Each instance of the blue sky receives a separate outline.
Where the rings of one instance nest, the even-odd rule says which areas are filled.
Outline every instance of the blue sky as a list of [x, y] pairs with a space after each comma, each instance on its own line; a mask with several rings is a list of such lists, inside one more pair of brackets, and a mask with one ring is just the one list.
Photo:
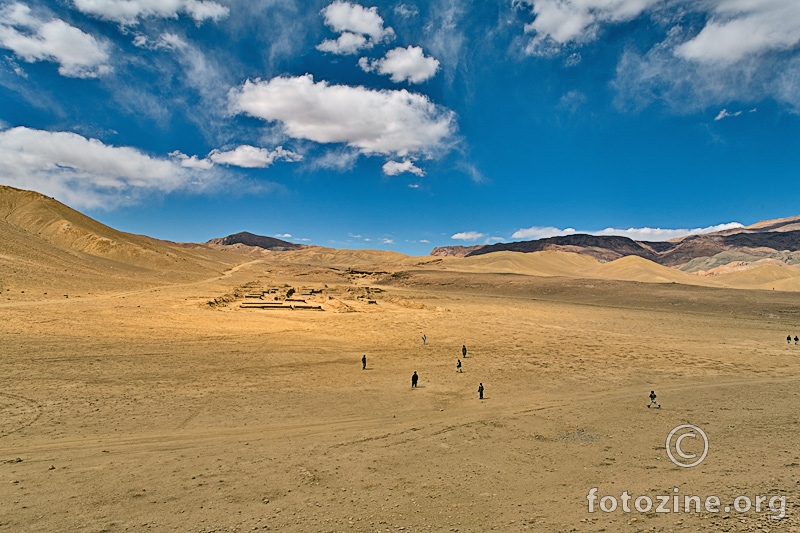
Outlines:
[[781, 0], [464, 0], [346, 2], [277, 0], [104, 0], [2, 1], [0, 10], [0, 183], [48, 194], [117, 229], [171, 240], [199, 242], [242, 231], [333, 247], [391, 249], [423, 256], [436, 246], [530, 239], [574, 232], [618, 234], [654, 241], [740, 223], [800, 214], [800, 3]]

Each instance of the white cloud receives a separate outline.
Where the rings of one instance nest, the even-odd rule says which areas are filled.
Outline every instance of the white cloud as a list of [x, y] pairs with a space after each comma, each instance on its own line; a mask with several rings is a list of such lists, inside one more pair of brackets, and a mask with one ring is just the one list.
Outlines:
[[377, 13], [377, 7], [366, 8], [356, 3], [337, 0], [322, 10], [326, 25], [336, 32], [351, 32], [366, 35], [377, 42], [394, 35], [392, 28], [384, 28], [384, 21]]
[[756, 55], [764, 52], [788, 50], [800, 43], [800, 2], [789, 0], [712, 0], [712, 17], [702, 30], [693, 38], [677, 47], [675, 53], [679, 56], [689, 60], [719, 62], [732, 62], [740, 60], [749, 55]]
[[407, 18], [415, 16], [419, 14], [419, 10], [417, 6], [412, 4], [400, 4], [395, 6], [393, 10], [395, 14], [404, 18]]
[[726, 110], [727, 109], [722, 109], [715, 118], [714, 120], [717, 121], [730, 117], [737, 117], [741, 115], [742, 111], [740, 110], [732, 113]]
[[533, 55], [549, 55], [560, 50], [565, 44], [572, 43], [582, 44], [596, 40], [601, 24], [608, 23], [619, 23], [633, 20], [649, 7], [657, 4], [659, 0], [524, 0], [524, 3], [531, 5], [535, 19], [525, 26], [525, 32], [535, 34], [526, 48], [526, 52]]
[[321, 156], [312, 161], [310, 167], [315, 170], [320, 168], [334, 170], [341, 172], [352, 169], [356, 162], [360, 154], [357, 150], [350, 149], [329, 150]]
[[426, 96], [402, 90], [374, 90], [344, 85], [329, 85], [326, 81], [314, 82], [311, 74], [291, 78], [277, 77], [267, 81], [246, 81], [241, 87], [233, 88], [228, 95], [232, 112], [242, 113], [268, 121], [279, 121], [283, 126], [284, 133], [293, 138], [310, 140], [319, 143], [343, 143], [365, 154], [393, 154], [402, 157], [412, 153], [432, 154], [448, 147], [455, 129], [455, 114], [432, 103]]
[[201, 170], [207, 170], [213, 168], [213, 162], [207, 159], [200, 159], [195, 155], [191, 156], [191, 157], [179, 151], [175, 151], [169, 154], [171, 158], [176, 161], [183, 167]]
[[204, 190], [221, 177], [220, 173], [183, 167], [180, 158], [172, 159], [151, 157], [134, 148], [109, 146], [96, 139], [89, 139], [77, 134], [68, 132], [51, 132], [19, 127], [0, 132], [0, 179], [4, 184], [37, 191], [58, 198], [71, 206], [90, 208], [109, 208], [120, 203], [129, 203], [144, 194], [151, 192], [167, 193], [178, 190]]
[[382, 168], [383, 172], [388, 176], [395, 176], [407, 172], [421, 177], [425, 175], [425, 171], [418, 167], [411, 161], [406, 159], [401, 162], [393, 161], [389, 161], [384, 164]]
[[376, 70], [379, 74], [391, 76], [391, 80], [396, 83], [407, 81], [411, 83], [421, 83], [433, 77], [439, 68], [439, 61], [432, 57], [424, 55], [422, 48], [409, 45], [407, 48], [398, 47], [387, 52], [384, 58], [370, 62], [365, 58], [360, 58], [358, 64], [363, 70], [368, 72]]
[[469, 231], [467, 232], [460, 232], [455, 234], [451, 236], [451, 239], [458, 240], [472, 241], [477, 240], [486, 236], [486, 234], [473, 231]]
[[382, 238], [381, 241], [384, 244], [393, 244], [394, 242], [394, 240], [390, 238]]
[[421, 187], [420, 186], [419, 184], [409, 184], [408, 187], [413, 189], [417, 189]]
[[560, 229], [548, 226], [544, 227], [539, 227], [535, 226], [530, 228], [521, 229], [512, 234], [512, 238], [517, 239], [527, 239], [534, 240], [556, 236], [573, 234], [577, 231], [573, 228]]
[[427, 23], [424, 28], [426, 36], [425, 41], [426, 48], [432, 51], [434, 56], [442, 60], [446, 83], [453, 84], [456, 74], [467, 53], [467, 47], [472, 42], [473, 36], [467, 37], [464, 32], [469, 25], [469, 21], [464, 19], [469, 16], [468, 3], [458, 0], [441, 0], [430, 4]]
[[559, 107], [566, 110], [571, 113], [577, 112], [579, 108], [587, 102], [587, 98], [585, 94], [577, 90], [570, 90], [559, 99]]
[[616, 78], [611, 82], [617, 93], [615, 102], [618, 107], [640, 109], [656, 100], [662, 101], [676, 112], [683, 113], [703, 110], [709, 107], [732, 102], [756, 102], [769, 98], [781, 103], [786, 103], [797, 111], [800, 107], [800, 55], [766, 54], [756, 56], [750, 55], [734, 63], [724, 62], [706, 62], [687, 60], [675, 54], [675, 48], [688, 39], [687, 30], [679, 26], [671, 28], [664, 41], [655, 45], [643, 55], [630, 48], [623, 55], [617, 67]]
[[[656, 44], [643, 54], [630, 47], [623, 53], [613, 85], [618, 91], [617, 105], [641, 108], [655, 100], [661, 100], [678, 112], [691, 112], [734, 101], [758, 101], [771, 98], [800, 110], [800, 58], [797, 53], [800, 42], [800, 2], [792, 0], [582, 0], [517, 0], [517, 5], [529, 5], [534, 18], [524, 29], [531, 37], [525, 49], [528, 54], [543, 56], [574, 52], [575, 47], [596, 41], [604, 27], [628, 22], [645, 15], [651, 17], [654, 25], [669, 28], [665, 40]], [[696, 21], [705, 21], [697, 28]]]
[[102, 19], [114, 21], [126, 25], [136, 25], [141, 18], [151, 17], [164, 18], [176, 18], [180, 14], [186, 14], [193, 18], [198, 24], [206, 20], [218, 21], [228, 16], [229, 12], [228, 8], [212, 1], [194, 0], [73, 0], [76, 8], [82, 12]]
[[391, 27], [384, 28], [384, 21], [377, 13], [377, 7], [366, 8], [356, 3], [337, 0], [321, 10], [321, 14], [325, 17], [325, 24], [340, 35], [337, 40], [326, 40], [316, 47], [322, 51], [345, 55], [354, 54], [365, 48], [371, 48], [374, 44], [387, 40], [391, 40], [394, 36], [394, 31]]
[[275, 237], [280, 238], [291, 238], [292, 236], [292, 235], [288, 233], [283, 233], [285, 234], [276, 234]]
[[421, 243], [430, 243], [430, 241], [426, 239], [422, 239], [418, 241]]
[[215, 163], [230, 165], [246, 168], [265, 168], [270, 166], [276, 161], [282, 160], [295, 162], [301, 160], [302, 156], [291, 151], [284, 149], [280, 146], [271, 151], [264, 148], [260, 148], [248, 145], [241, 145], [231, 151], [226, 151], [214, 150], [208, 154], [208, 158]]
[[579, 233], [600, 236], [623, 236], [640, 241], [664, 241], [689, 235], [710, 233], [730, 229], [743, 227], [741, 223], [731, 222], [702, 228], [686, 229], [668, 229], [644, 227], [623, 229], [607, 228], [597, 231], [578, 231], [573, 228], [560, 229], [553, 227], [534, 227], [521, 229], [512, 234], [513, 239], [528, 239], [533, 240]]
[[46, 60], [59, 63], [59, 73], [65, 77], [92, 78], [109, 73], [112, 68], [107, 64], [109, 57], [106, 44], [100, 42], [92, 36], [58, 19], [46, 21], [36, 17], [28, 6], [18, 3], [13, 3], [0, 9], [0, 46], [12, 50], [16, 56], [27, 62]]
[[351, 55], [356, 53], [361, 49], [370, 48], [374, 45], [362, 35], [349, 32], [344, 32], [335, 40], [327, 39], [315, 47], [320, 51], [343, 55]]

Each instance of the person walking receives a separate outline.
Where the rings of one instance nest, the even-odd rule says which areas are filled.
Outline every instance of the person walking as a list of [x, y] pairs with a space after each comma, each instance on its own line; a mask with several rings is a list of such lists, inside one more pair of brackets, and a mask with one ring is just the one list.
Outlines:
[[787, 344], [791, 344], [791, 335], [788, 335], [787, 338]]
[[467, 349], [465, 345], [462, 345], [462, 357], [465, 358], [467, 357]]
[[416, 388], [417, 386], [418, 380], [418, 376], [415, 370], [414, 372], [411, 379], [412, 388]]
[[648, 408], [649, 408], [653, 405], [660, 409], [660, 405], [656, 400], [657, 396], [654, 391], [651, 391], [650, 396], [649, 394], [650, 399], [650, 403], [648, 404]]
[[457, 372], [462, 372], [462, 364], [460, 359], [459, 359], [456, 366], [457, 368]]
[[424, 333], [422, 336], [422, 340], [423, 344], [426, 344], [427, 338], [427, 337]]
[[484, 398], [484, 387], [482, 383], [480, 383], [478, 388], [479, 398], [481, 400], [485, 399]]
[[362, 364], [362, 370], [364, 370], [366, 369], [367, 359], [365, 354], [364, 354], [361, 360]]
[[795, 345], [798, 345], [798, 343], [800, 340], [797, 335], [795, 335], [794, 340]]

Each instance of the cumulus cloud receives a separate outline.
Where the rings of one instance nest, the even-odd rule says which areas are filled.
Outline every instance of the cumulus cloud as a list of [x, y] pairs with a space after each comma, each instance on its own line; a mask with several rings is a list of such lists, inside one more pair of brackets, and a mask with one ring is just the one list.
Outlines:
[[288, 233], [283, 233], [285, 234], [276, 234], [275, 237], [280, 238], [292, 238], [292, 235]]
[[213, 150], [207, 157], [215, 163], [237, 166], [244, 168], [265, 168], [271, 166], [274, 162], [279, 160], [295, 162], [301, 160], [302, 156], [279, 146], [275, 149], [270, 151], [265, 148], [260, 148], [248, 145], [241, 145], [230, 151]]
[[335, 40], [324, 40], [317, 48], [322, 51], [345, 55], [355, 54], [362, 49], [373, 47], [375, 43], [390, 40], [394, 37], [394, 30], [390, 27], [384, 28], [384, 19], [377, 14], [377, 7], [365, 8], [359, 4], [345, 1], [337, 0], [321, 10], [326, 26], [341, 35]]
[[777, 0], [714, 0], [711, 19], [696, 36], [676, 48], [675, 54], [686, 59], [704, 62], [735, 62], [749, 55], [756, 55], [764, 52], [789, 50], [800, 43], [800, 3], [795, 1]]
[[573, 228], [561, 229], [553, 227], [534, 227], [521, 229], [512, 234], [513, 239], [528, 239], [532, 240], [578, 233], [601, 236], [622, 236], [641, 241], [664, 241], [689, 235], [702, 234], [743, 227], [741, 223], [731, 222], [702, 228], [686, 229], [668, 229], [644, 227], [623, 229], [607, 228], [597, 231], [578, 231]]
[[658, 0], [524, 0], [524, 4], [532, 5], [533, 21], [525, 25], [525, 33], [534, 34], [525, 51], [532, 55], [550, 55], [561, 50], [565, 44], [573, 43], [582, 44], [595, 40], [603, 23], [619, 23], [633, 20], [648, 8], [658, 3]]
[[51, 61], [59, 64], [58, 72], [65, 77], [92, 78], [108, 73], [112, 70], [107, 63], [109, 58], [106, 44], [59, 19], [43, 20], [34, 15], [28, 6], [18, 3], [12, 3], [0, 9], [0, 46], [12, 50], [17, 57], [27, 62], [44, 61]]
[[134, 148], [110, 146], [96, 139], [90, 139], [71, 132], [51, 132], [19, 127], [0, 132], [0, 179], [4, 184], [37, 191], [55, 197], [75, 207], [94, 208], [110, 208], [120, 203], [130, 202], [144, 194], [152, 192], [166, 193], [178, 190], [202, 191], [222, 177], [217, 173], [184, 166], [180, 157], [158, 158], [147, 155]]
[[194, 0], [73, 0], [76, 8], [86, 14], [125, 25], [136, 25], [140, 19], [148, 17], [167, 18], [177, 18], [180, 13], [192, 17], [198, 24], [206, 20], [218, 21], [228, 16], [229, 8], [212, 1]]
[[395, 176], [405, 172], [411, 173], [420, 177], [424, 176], [425, 172], [420, 168], [415, 165], [411, 160], [404, 160], [401, 162], [393, 161], [389, 161], [384, 164], [382, 168], [384, 174], [391, 176]]
[[460, 232], [455, 234], [451, 236], [451, 239], [457, 240], [472, 241], [477, 240], [486, 236], [486, 234], [473, 231], [469, 231], [467, 232]]
[[324, 144], [342, 143], [365, 154], [382, 154], [403, 157], [412, 153], [430, 155], [447, 147], [455, 130], [455, 114], [432, 103], [426, 96], [402, 90], [373, 90], [358, 86], [331, 85], [324, 81], [315, 83], [311, 74], [295, 77], [277, 77], [267, 81], [258, 80], [246, 82], [230, 91], [229, 100], [232, 111], [271, 121], [281, 122], [284, 134], [297, 139], [305, 139]]
[[359, 65], [365, 72], [375, 71], [383, 75], [390, 75], [390, 79], [396, 83], [407, 81], [411, 83], [421, 83], [433, 77], [439, 69], [439, 61], [431, 56], [424, 56], [423, 48], [410, 45], [406, 48], [398, 47], [387, 52], [383, 58], [371, 62], [365, 57], [359, 59]]
[[342, 55], [352, 55], [365, 48], [371, 48], [372, 44], [362, 35], [349, 32], [344, 32], [335, 40], [328, 39], [317, 45], [317, 49], [321, 51]]

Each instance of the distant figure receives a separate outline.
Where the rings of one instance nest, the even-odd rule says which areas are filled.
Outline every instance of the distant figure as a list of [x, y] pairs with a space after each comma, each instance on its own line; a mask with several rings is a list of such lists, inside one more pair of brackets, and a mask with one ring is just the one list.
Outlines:
[[365, 354], [362, 358], [361, 363], [362, 361], [362, 370], [365, 370], [367, 362], [366, 356]]
[[457, 368], [457, 372], [462, 372], [462, 364], [460, 359], [459, 359], [456, 366]]
[[462, 345], [462, 357], [465, 358], [467, 357], [467, 349], [465, 345]]
[[482, 400], [483, 400], [484, 387], [482, 383], [480, 383], [478, 389], [479, 395], [479, 399]]
[[788, 335], [787, 338], [787, 344], [791, 344], [791, 335]]
[[412, 388], [417, 388], [418, 376], [415, 370], [412, 376], [411, 380], [412, 386]]
[[656, 400], [657, 395], [652, 391], [651, 390], [650, 397], [650, 403], [648, 404], [648, 408], [649, 408], [653, 405], [660, 409], [660, 405]]
[[796, 334], [794, 338], [795, 345], [797, 345], [800, 340]]
[[424, 333], [422, 336], [422, 340], [423, 344], [426, 344], [427, 337]]

